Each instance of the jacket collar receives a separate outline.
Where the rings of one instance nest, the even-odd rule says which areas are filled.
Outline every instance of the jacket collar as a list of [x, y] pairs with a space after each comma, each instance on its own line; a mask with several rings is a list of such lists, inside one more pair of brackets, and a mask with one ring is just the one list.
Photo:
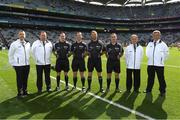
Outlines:
[[96, 41], [91, 40], [92, 43], [98, 43], [99, 42], [98, 38]]
[[[163, 41], [160, 39], [155, 42], [157, 43], [161, 43]], [[154, 42], [154, 41], [153, 40], [153, 42]]]
[[[138, 48], [139, 44], [139, 43], [136, 44]], [[131, 45], [133, 46], [132, 42]]]
[[117, 42], [114, 44], [113, 45], [111, 41], [110, 44], [114, 46], [117, 45]]
[[24, 39], [22, 42], [20, 39], [17, 39], [19, 43], [25, 42], [23, 43], [26, 44], [27, 42], [29, 42]]
[[77, 42], [74, 43], [81, 44], [82, 42], [83, 41], [79, 42], [75, 41]]
[[62, 44], [67, 43], [66, 39], [65, 41], [61, 42], [63, 41], [58, 41], [58, 43], [64, 43]]
[[[46, 43], [44, 44], [48, 43], [48, 40], [45, 40], [44, 42]], [[43, 41], [41, 41], [41, 40], [39, 40], [41, 44], [42, 43], [43, 45]]]

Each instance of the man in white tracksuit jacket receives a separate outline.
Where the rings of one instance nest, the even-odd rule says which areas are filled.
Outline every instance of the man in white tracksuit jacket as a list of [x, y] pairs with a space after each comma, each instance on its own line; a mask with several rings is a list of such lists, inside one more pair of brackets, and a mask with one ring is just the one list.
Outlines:
[[20, 97], [28, 95], [27, 88], [28, 77], [30, 69], [29, 61], [30, 55], [30, 43], [27, 41], [25, 41], [25, 33], [24, 31], [20, 31], [18, 35], [19, 37], [19, 39], [18, 39], [11, 44], [10, 47], [8, 55], [9, 57], [9, 62], [14, 68], [16, 72], [17, 87], [17, 91], [18, 91], [17, 97]]
[[140, 71], [141, 63], [143, 56], [143, 48], [142, 46], [138, 44], [138, 36], [134, 34], [131, 37], [131, 44], [128, 46], [127, 47], [125, 51], [126, 67], [127, 68], [126, 71], [126, 86], [127, 92], [130, 92], [132, 87], [132, 74], [133, 72], [134, 84], [134, 92], [135, 92], [139, 93], [140, 83]]
[[51, 42], [48, 39], [47, 41], [47, 36], [46, 32], [41, 32], [40, 35], [40, 40], [37, 40], [33, 43], [32, 48], [32, 53], [36, 63], [37, 77], [37, 81], [36, 86], [37, 84], [38, 92], [41, 93], [42, 91], [43, 82], [42, 78], [43, 72], [44, 70], [45, 77], [46, 89], [49, 93], [51, 90], [51, 85], [50, 76], [51, 60], [51, 56], [53, 47]]
[[164, 96], [166, 92], [166, 84], [164, 76], [164, 61], [167, 59], [169, 52], [167, 45], [159, 38], [161, 38], [161, 34], [160, 31], [156, 30], [155, 30], [152, 35], [153, 37], [153, 41], [148, 44], [146, 48], [146, 55], [148, 58], [148, 66], [147, 70], [148, 74], [148, 81], [146, 91], [143, 92], [146, 93], [150, 93], [152, 90], [154, 84], [155, 74], [156, 72], [157, 74], [157, 75], [160, 87], [159, 88], [161, 97], [162, 96]]

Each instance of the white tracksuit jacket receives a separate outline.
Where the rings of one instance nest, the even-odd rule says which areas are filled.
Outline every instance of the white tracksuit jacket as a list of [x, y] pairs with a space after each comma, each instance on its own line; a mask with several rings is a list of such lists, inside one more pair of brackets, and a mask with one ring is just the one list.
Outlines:
[[13, 66], [22, 66], [29, 65], [30, 51], [30, 43], [25, 41], [23, 42], [25, 43], [21, 43], [20, 39], [17, 39], [17, 40], [13, 42], [10, 46], [8, 54], [9, 59], [9, 63]]
[[162, 40], [158, 40], [156, 43], [156, 45], [154, 45], [154, 42], [149, 42], [149, 43], [146, 48], [146, 55], [148, 58], [148, 65], [151, 66], [158, 66], [162, 67], [164, 66], [164, 62], [167, 58], [169, 54], [169, 50], [167, 46]]
[[36, 40], [32, 45], [32, 50], [33, 58], [35, 59], [36, 65], [47, 65], [51, 64], [51, 57], [53, 46], [51, 42], [47, 40], [46, 40], [44, 45], [43, 42], [39, 40]]
[[127, 47], [125, 51], [126, 68], [129, 69], [140, 69], [141, 65], [141, 63], [143, 56], [143, 47], [139, 45], [136, 45], [136, 49], [135, 49], [133, 44], [131, 44], [128, 46]]

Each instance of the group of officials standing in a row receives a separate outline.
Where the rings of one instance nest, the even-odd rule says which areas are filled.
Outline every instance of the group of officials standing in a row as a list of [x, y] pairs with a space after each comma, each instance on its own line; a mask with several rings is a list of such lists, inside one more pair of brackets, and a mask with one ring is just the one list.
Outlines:
[[[73, 73], [73, 81], [74, 85], [73, 89], [76, 89], [77, 77], [77, 73], [79, 72], [81, 77], [82, 89], [83, 92], [87, 92], [91, 90], [91, 85], [93, 73], [94, 69], [96, 69], [99, 83], [99, 91], [103, 93], [104, 92], [109, 92], [110, 88], [112, 72], [114, 72], [115, 76], [115, 92], [121, 92], [119, 85], [121, 68], [120, 63], [120, 59], [123, 55], [124, 51], [122, 46], [117, 42], [117, 37], [116, 33], [112, 33], [110, 36], [111, 39], [109, 43], [105, 45], [99, 40], [97, 32], [93, 30], [91, 33], [91, 41], [87, 45], [83, 41], [83, 37], [81, 32], [76, 32], [76, 41], [72, 45], [66, 41], [66, 36], [64, 32], [60, 32], [59, 39], [54, 45], [47, 39], [47, 35], [44, 31], [40, 33], [39, 40], [36, 40], [31, 46], [29, 42], [25, 40], [25, 32], [21, 30], [18, 34], [19, 38], [11, 44], [9, 51], [9, 61], [16, 71], [16, 75], [18, 95], [16, 96], [20, 97], [28, 95], [27, 88], [27, 84], [30, 67], [29, 60], [31, 51], [36, 64], [37, 78], [36, 86], [37, 84], [38, 93], [42, 93], [43, 81], [43, 71], [45, 76], [46, 89], [48, 92], [51, 91], [51, 82], [50, 78], [51, 64], [51, 54], [54, 53], [56, 57], [56, 62], [55, 69], [57, 73], [56, 79], [57, 83], [56, 91], [60, 91], [60, 80], [61, 72], [64, 71], [65, 88], [68, 92], [69, 88], [68, 82], [69, 80], [68, 73], [70, 69], [69, 60], [68, 58], [73, 54], [73, 58], [71, 66]], [[153, 41], [149, 42], [146, 48], [146, 55], [148, 59], [147, 75], [148, 73], [147, 87], [144, 93], [151, 93], [154, 84], [155, 74], [156, 72], [158, 77], [159, 85], [160, 95], [164, 96], [166, 92], [166, 84], [164, 76], [164, 62], [169, 54], [167, 45], [161, 40], [161, 35], [160, 31], [156, 30], [152, 32]], [[142, 46], [138, 42], [138, 36], [134, 33], [130, 38], [131, 44], [125, 49], [126, 71], [126, 88], [127, 92], [131, 92], [132, 86], [134, 86], [134, 92], [139, 93], [141, 75], [140, 74], [141, 66], [141, 62], [143, 58], [143, 50]], [[107, 87], [105, 91], [103, 89], [102, 64], [101, 56], [106, 53], [107, 61], [106, 65], [107, 77]], [[86, 78], [84, 74], [86, 67], [85, 58], [87, 55], [88, 57], [87, 67], [88, 71], [88, 75], [87, 79], [88, 85], [87, 89], [85, 89], [85, 84]], [[131, 84], [134, 83], [134, 85]]]

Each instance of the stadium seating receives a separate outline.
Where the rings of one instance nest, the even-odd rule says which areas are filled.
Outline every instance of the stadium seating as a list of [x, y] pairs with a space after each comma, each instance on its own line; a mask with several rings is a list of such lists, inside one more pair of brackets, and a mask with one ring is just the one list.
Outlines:
[[69, 0], [52, 0], [54, 1], [48, 0], [4, 0], [0, 0], [1, 5], [2, 4], [21, 5], [22, 5], [26, 8], [31, 8], [38, 9], [36, 8], [43, 9], [47, 9], [63, 13], [70, 14], [78, 15], [82, 16], [97, 17], [113, 19], [126, 19], [124, 20], [131, 19], [144, 19], [163, 18], [180, 16], [180, 3], [175, 3], [163, 5], [158, 5], [142, 7], [143, 6], [135, 7], [110, 7], [108, 6], [104, 8], [104, 6], [89, 5], [89, 7], [87, 7], [87, 4], [76, 2], [69, 2]]
[[[5, 28], [1, 29], [1, 32], [5, 38], [8, 42], [10, 45], [10, 43], [18, 38], [18, 31], [22, 30], [21, 29], [9, 28]], [[173, 33], [173, 34], [170, 32], [164, 32], [166, 33], [162, 33], [162, 39], [169, 45], [175, 42], [180, 41], [180, 33], [178, 32]], [[30, 41], [31, 43], [36, 40], [38, 39], [40, 31], [44, 31], [44, 30], [32, 29], [23, 29], [26, 33], [26, 40]], [[129, 40], [130, 36], [132, 33], [117, 33], [118, 37], [118, 41], [125, 46], [128, 44], [129, 44]], [[48, 39], [54, 43], [58, 40], [59, 35], [60, 31], [54, 30], [45, 30], [47, 32], [48, 38]], [[149, 32], [147, 33], [135, 33], [139, 36], [139, 40], [147, 43], [148, 42], [152, 39], [151, 37], [151, 33]], [[99, 33], [98, 35], [99, 39], [106, 43], [110, 41], [110, 33]], [[67, 35], [67, 40], [70, 42], [74, 42], [76, 38], [75, 37], [76, 32], [74, 31], [65, 31]], [[87, 44], [91, 38], [90, 37], [90, 32], [82, 32], [83, 34], [84, 40]]]

